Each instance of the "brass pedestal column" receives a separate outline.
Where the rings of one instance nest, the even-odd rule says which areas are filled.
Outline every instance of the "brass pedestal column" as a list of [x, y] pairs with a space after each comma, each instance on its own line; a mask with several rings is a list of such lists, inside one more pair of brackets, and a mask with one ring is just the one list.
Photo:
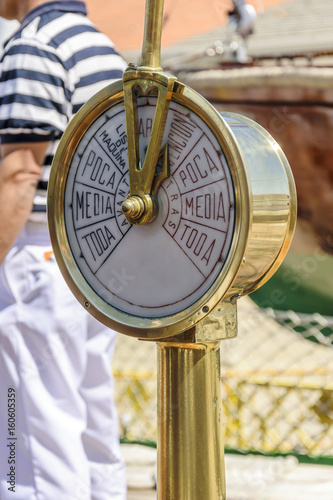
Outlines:
[[222, 405], [220, 371], [220, 342], [195, 343], [189, 342], [170, 341], [157, 343], [158, 351], [158, 482], [157, 488], [158, 500], [225, 500], [224, 452], [222, 430]]

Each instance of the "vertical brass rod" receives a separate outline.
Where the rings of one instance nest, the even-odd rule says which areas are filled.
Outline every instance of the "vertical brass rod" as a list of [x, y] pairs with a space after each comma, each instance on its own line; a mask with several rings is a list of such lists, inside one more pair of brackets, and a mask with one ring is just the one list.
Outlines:
[[141, 66], [150, 68], [156, 70], [161, 70], [161, 40], [163, 16], [164, 0], [146, 0], [144, 31], [144, 34], [141, 59]]
[[158, 470], [157, 490], [158, 500], [225, 500], [224, 450], [222, 428], [222, 404], [220, 370], [220, 342], [195, 343], [157, 342], [158, 354]]

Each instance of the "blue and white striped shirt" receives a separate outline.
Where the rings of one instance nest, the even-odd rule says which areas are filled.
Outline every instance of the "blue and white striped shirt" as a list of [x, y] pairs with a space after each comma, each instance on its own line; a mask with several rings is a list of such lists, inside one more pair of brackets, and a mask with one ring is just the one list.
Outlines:
[[60, 139], [71, 118], [91, 96], [114, 80], [122, 77], [126, 64], [116, 51], [111, 41], [104, 34], [100, 33], [87, 17], [85, 4], [77, 0], [66, 1], [58, 0], [43, 4], [30, 11], [23, 21], [19, 29], [5, 45], [0, 65], [0, 139], [2, 144], [50, 141], [44, 164], [42, 175], [36, 194], [34, 205], [34, 212], [45, 212], [46, 204], [46, 191], [51, 163]]

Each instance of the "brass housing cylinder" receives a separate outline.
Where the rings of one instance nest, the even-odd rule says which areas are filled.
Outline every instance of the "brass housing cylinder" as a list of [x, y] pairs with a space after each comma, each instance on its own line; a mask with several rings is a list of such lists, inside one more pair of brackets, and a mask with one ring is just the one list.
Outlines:
[[247, 217], [243, 212], [240, 226], [247, 224], [247, 240], [243, 248], [237, 248], [243, 254], [241, 263], [232, 285], [228, 291], [227, 296], [242, 296], [252, 292], [264, 284], [275, 272], [282, 262], [289, 248], [293, 235], [296, 223], [297, 211], [297, 200], [294, 179], [287, 159], [280, 147], [270, 134], [262, 127], [247, 117], [234, 113], [222, 112], [221, 116], [230, 128], [233, 135], [235, 148], [239, 156], [238, 170], [242, 169], [246, 176], [246, 188], [241, 195], [242, 201], [246, 199], [247, 207]]
[[157, 342], [158, 352], [158, 482], [157, 488], [158, 500], [225, 500], [224, 452], [222, 430], [222, 403], [220, 373], [220, 342], [198, 343]]

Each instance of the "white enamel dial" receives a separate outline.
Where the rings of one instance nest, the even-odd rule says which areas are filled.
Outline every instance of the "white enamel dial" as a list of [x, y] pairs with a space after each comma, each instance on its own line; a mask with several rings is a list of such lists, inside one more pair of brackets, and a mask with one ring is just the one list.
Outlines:
[[[231, 246], [235, 223], [235, 196], [232, 178], [228, 164], [220, 143], [207, 125], [198, 115], [178, 102], [171, 101], [162, 146], [168, 141], [170, 176], [162, 182], [158, 192], [158, 216], [152, 223], [132, 226], [125, 218], [120, 208], [129, 190], [129, 181], [124, 103], [120, 102], [105, 112], [94, 121], [81, 138], [72, 157], [66, 183], [64, 199], [64, 212], [66, 231], [69, 245], [78, 269], [88, 284], [101, 299], [123, 313], [142, 318], [161, 318], [179, 313], [195, 304], [212, 286], [223, 268]], [[143, 97], [139, 101], [139, 123], [141, 158], [145, 155], [153, 122], [156, 99]]]

